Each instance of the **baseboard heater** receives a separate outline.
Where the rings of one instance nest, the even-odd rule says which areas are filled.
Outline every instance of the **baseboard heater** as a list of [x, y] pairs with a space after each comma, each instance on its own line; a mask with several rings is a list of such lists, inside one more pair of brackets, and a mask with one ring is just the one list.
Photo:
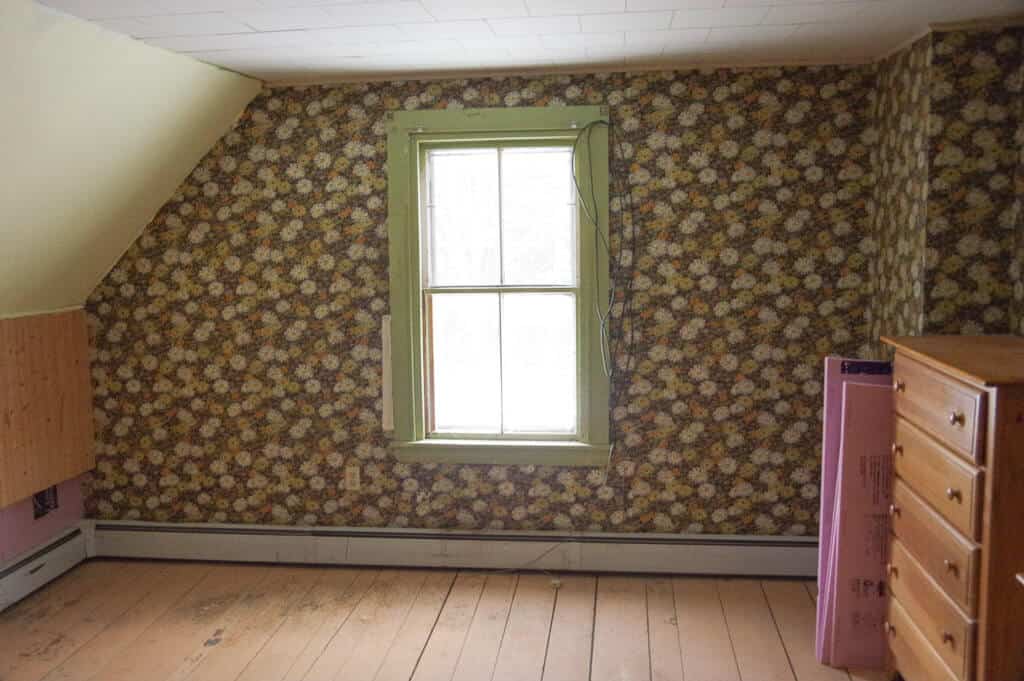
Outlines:
[[98, 521], [90, 528], [90, 557], [139, 558], [330, 565], [463, 568], [656, 573], [752, 576], [811, 577], [816, 574], [817, 542], [810, 538], [651, 534], [439, 531], [435, 530], [257, 526], [253, 525], [152, 523]]
[[83, 531], [76, 527], [25, 556], [18, 556], [0, 567], [0, 612], [63, 574], [87, 558], [85, 537]]

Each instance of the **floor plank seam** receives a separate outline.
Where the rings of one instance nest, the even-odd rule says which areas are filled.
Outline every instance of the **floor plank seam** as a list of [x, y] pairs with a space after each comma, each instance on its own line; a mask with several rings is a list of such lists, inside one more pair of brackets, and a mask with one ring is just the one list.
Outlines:
[[591, 624], [590, 653], [588, 658], [587, 681], [592, 681], [593, 675], [593, 667], [594, 649], [597, 631], [596, 626], [597, 608], [599, 584], [599, 577], [595, 576], [594, 581], [594, 589], [592, 611]]
[[[212, 566], [208, 566], [177, 602], [169, 602], [166, 609], [162, 610], [153, 620], [144, 627], [128, 642], [119, 650], [123, 651], [126, 648], [130, 649], [132, 645], [140, 639], [168, 613], [172, 611], [176, 605], [184, 601], [209, 577], [213, 570]], [[104, 664], [95, 672], [86, 679], [86, 681], [92, 681], [105, 671], [109, 665], [109, 661]]]
[[549, 618], [549, 626], [545, 643], [544, 658], [541, 665], [540, 678], [543, 681], [547, 665], [547, 660], [550, 647], [551, 636], [554, 626], [554, 619], [558, 601], [560, 589], [560, 581], [558, 586], [555, 587], [555, 594], [552, 603], [551, 612]]
[[500, 660], [502, 647], [504, 646], [507, 631], [519, 586], [520, 579], [520, 575], [515, 574], [515, 582], [504, 624], [501, 639], [495, 657], [495, 663], [488, 680], [493, 681], [495, 675], [497, 670], [497, 662]]
[[653, 679], [653, 674], [654, 668], [653, 661], [653, 654], [650, 635], [651, 631], [650, 619], [651, 615], [650, 611], [649, 584], [648, 578], [643, 578], [643, 586], [646, 634], [647, 643], [648, 679]]
[[[325, 644], [323, 648], [310, 663], [310, 665], [303, 674], [302, 678], [305, 679], [308, 675], [309, 671], [313, 669], [323, 654], [330, 646], [340, 631], [348, 621], [366, 596], [370, 592], [377, 581], [380, 574], [380, 570], [376, 570], [370, 582], [364, 591], [358, 597], [346, 615]], [[287, 678], [291, 673], [292, 669], [298, 664], [306, 648], [304, 648], [289, 667], [283, 678]], [[348, 591], [348, 586], [342, 595]], [[354, 580], [351, 584], [355, 584]]]
[[786, 657], [790, 670], [793, 681], [800, 681], [798, 678], [796, 668], [793, 663], [792, 658], [781, 630], [775, 613], [770, 600], [765, 590], [764, 582], [760, 580], [759, 586], [764, 600], [780, 643], [780, 645]]
[[255, 652], [253, 656], [239, 671], [231, 681], [236, 681], [242, 678], [254, 660], [258, 659], [260, 655], [284, 626], [295, 607], [302, 603], [305, 598], [314, 590], [324, 577], [323, 574], [309, 585], [306, 591], [301, 593], [282, 615], [277, 625], [267, 636], [263, 642]]
[[430, 629], [418, 654], [416, 661], [409, 674], [408, 681], [414, 678], [424, 654], [434, 634], [435, 630], [456, 583], [461, 573], [455, 570], [454, 576], [449, 585], [444, 598], [441, 603]]
[[719, 581], [714, 581], [715, 594], [719, 602], [722, 614], [723, 621], [727, 632], [733, 657], [733, 664], [737, 672], [737, 676], [743, 681], [756, 681], [751, 679], [743, 679], [743, 674], [739, 664], [739, 659], [736, 652], [736, 647], [725, 606], [721, 596], [721, 591], [719, 587]]
[[479, 607], [486, 589], [489, 576], [485, 575], [483, 583], [473, 608], [473, 613], [469, 619], [459, 647], [459, 651], [447, 681], [451, 681], [454, 677], [462, 660], [466, 642], [472, 629], [472, 625], [479, 611]]

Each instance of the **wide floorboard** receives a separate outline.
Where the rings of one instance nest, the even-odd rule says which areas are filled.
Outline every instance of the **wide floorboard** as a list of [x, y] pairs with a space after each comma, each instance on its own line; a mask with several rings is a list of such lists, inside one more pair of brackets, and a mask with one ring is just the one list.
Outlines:
[[820, 666], [813, 657], [815, 588], [803, 581], [691, 578], [658, 576], [561, 574], [460, 570], [364, 569], [103, 560], [87, 562], [0, 615], [0, 681], [14, 681], [558, 681], [853, 681], [881, 679], [879, 674], [848, 672]]

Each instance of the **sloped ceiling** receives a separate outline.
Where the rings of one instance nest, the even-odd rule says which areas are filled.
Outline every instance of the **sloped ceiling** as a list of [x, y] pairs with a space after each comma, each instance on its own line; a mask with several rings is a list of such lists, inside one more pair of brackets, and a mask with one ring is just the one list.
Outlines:
[[22, 0], [0, 1], [0, 153], [0, 318], [78, 307], [203, 155], [229, 127], [262, 86], [259, 82], [109, 32], [97, 26]]

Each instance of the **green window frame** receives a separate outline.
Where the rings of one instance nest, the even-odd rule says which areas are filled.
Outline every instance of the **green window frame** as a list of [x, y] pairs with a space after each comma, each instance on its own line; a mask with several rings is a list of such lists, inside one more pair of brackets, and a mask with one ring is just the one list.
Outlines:
[[[572, 106], [445, 110], [403, 111], [392, 113], [387, 124], [388, 210], [391, 335], [391, 368], [394, 423], [392, 450], [402, 462], [590, 466], [605, 466], [609, 457], [609, 377], [605, 374], [601, 327], [596, 311], [604, 308], [608, 300], [609, 266], [607, 249], [600, 246], [608, 240], [608, 127], [596, 123], [609, 121], [606, 106]], [[427, 433], [424, 313], [425, 298], [421, 240], [420, 194], [427, 149], [465, 145], [572, 145], [583, 129], [592, 124], [576, 148], [576, 177], [589, 208], [596, 201], [597, 230], [586, 214], [582, 200], [578, 200], [577, 359], [578, 432], [572, 439], [558, 436], [532, 441], [514, 436], [447, 437]]]

